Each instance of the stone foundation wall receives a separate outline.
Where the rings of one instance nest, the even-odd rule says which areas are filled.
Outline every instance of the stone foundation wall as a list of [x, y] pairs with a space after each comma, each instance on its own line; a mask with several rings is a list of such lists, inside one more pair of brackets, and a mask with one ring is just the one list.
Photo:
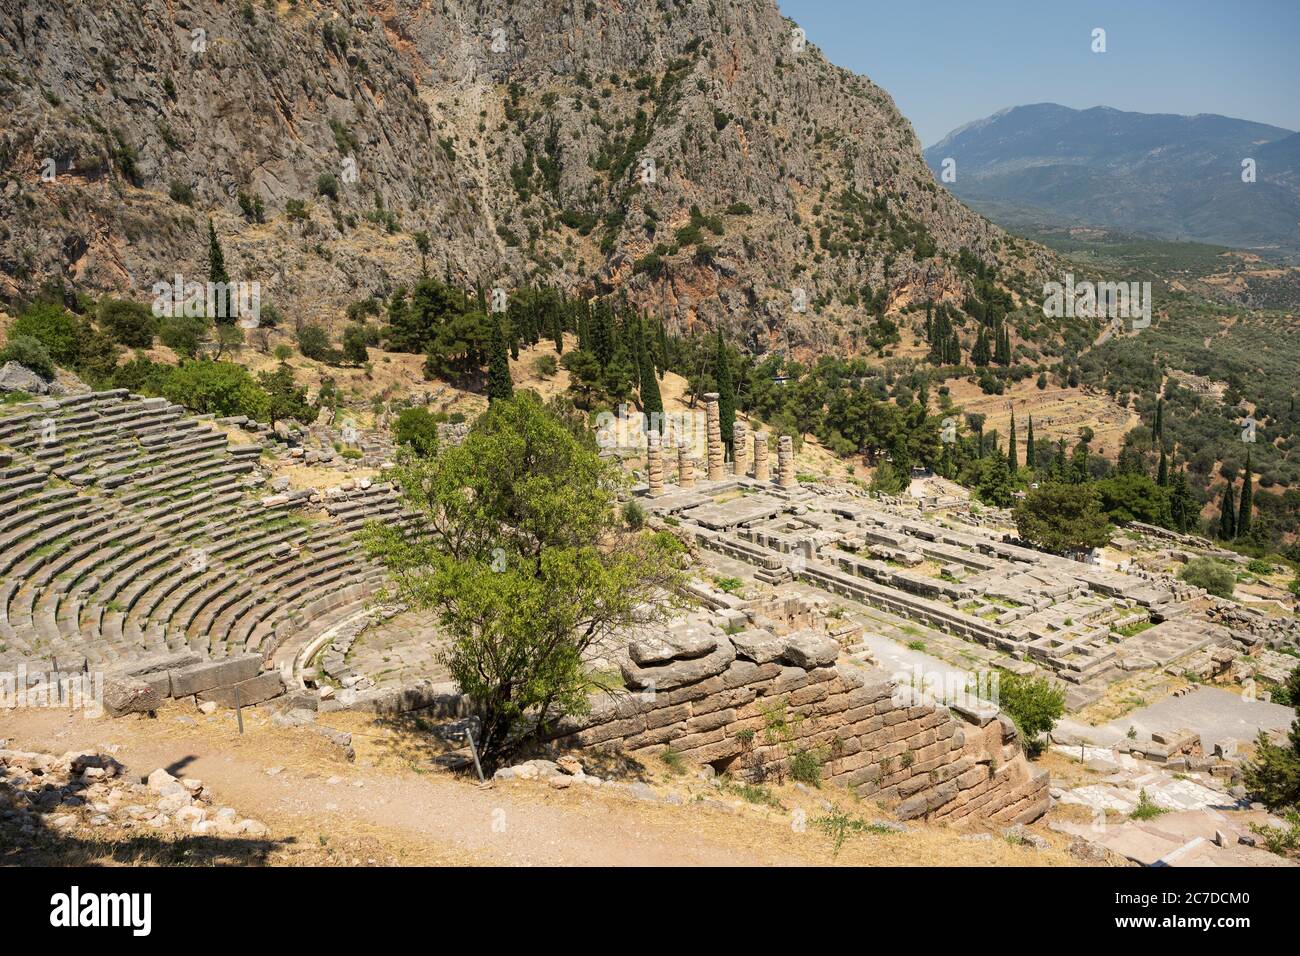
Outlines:
[[557, 751], [594, 748], [644, 759], [670, 747], [686, 760], [756, 782], [788, 775], [797, 754], [811, 752], [820, 760], [822, 778], [895, 810], [900, 819], [925, 818], [943, 820], [979, 819], [1010, 823], [1030, 822], [1050, 807], [1047, 772], [1033, 769], [1023, 755], [1013, 723], [994, 711], [968, 712], [916, 700], [911, 689], [885, 681], [869, 682], [857, 671], [833, 665], [838, 646], [823, 636], [807, 634], [778, 638], [764, 632], [752, 632], [731, 638], [719, 636], [712, 651], [700, 646], [654, 653], [633, 645], [631, 662], [623, 667], [627, 691], [597, 699], [589, 716], [565, 719], [556, 727], [550, 745]]

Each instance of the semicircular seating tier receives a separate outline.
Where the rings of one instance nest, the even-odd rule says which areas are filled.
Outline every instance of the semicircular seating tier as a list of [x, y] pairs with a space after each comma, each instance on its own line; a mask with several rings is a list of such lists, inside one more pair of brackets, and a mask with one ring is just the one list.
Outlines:
[[382, 570], [361, 552], [354, 535], [368, 520], [409, 523], [394, 486], [380, 481], [321, 501], [310, 489], [277, 493], [266, 483], [260, 442], [233, 443], [222, 430], [166, 401], [116, 390], [0, 407], [0, 670], [12, 671], [18, 664], [62, 669], [107, 668], [159, 651], [193, 650], [213, 659], [255, 651], [269, 661], [365, 609], [382, 584]]

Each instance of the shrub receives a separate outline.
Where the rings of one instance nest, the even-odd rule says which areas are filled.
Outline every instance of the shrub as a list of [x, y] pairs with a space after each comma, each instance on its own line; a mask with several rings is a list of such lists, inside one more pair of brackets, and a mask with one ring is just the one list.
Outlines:
[[534, 372], [540, 377], [545, 378], [550, 378], [554, 376], [558, 369], [558, 363], [556, 357], [552, 355], [541, 355], [533, 363]]
[[792, 779], [810, 786], [819, 787], [821, 782], [824, 759], [823, 754], [817, 749], [802, 749], [797, 751], [791, 756], [789, 774]]
[[98, 308], [98, 317], [102, 328], [116, 341], [128, 347], [137, 348], [148, 348], [152, 346], [157, 322], [150, 310], [142, 304], [128, 300], [110, 298], [106, 297], [100, 301]]
[[1232, 598], [1235, 587], [1235, 575], [1227, 565], [1208, 557], [1198, 557], [1189, 562], [1180, 574], [1180, 578], [1185, 582], [1204, 589], [1215, 596], [1227, 599]]
[[628, 527], [633, 530], [639, 530], [644, 526], [646, 516], [644, 510], [638, 502], [634, 500], [629, 500], [623, 507], [622, 512], [623, 518]]
[[1130, 815], [1132, 819], [1143, 821], [1149, 820], [1169, 812], [1167, 808], [1162, 807], [1151, 801], [1144, 787], [1139, 794], [1139, 802]]
[[51, 304], [37, 304], [26, 309], [10, 325], [8, 333], [10, 339], [22, 337], [33, 338], [41, 343], [55, 364], [66, 367], [74, 367], [82, 357], [83, 331], [75, 317], [60, 306]]
[[25, 367], [46, 381], [53, 379], [55, 372], [55, 367], [48, 351], [40, 341], [30, 336], [22, 335], [11, 338], [0, 352], [0, 367], [9, 362], [15, 362]]
[[159, 327], [159, 337], [162, 343], [173, 350], [179, 357], [192, 358], [196, 356], [207, 327], [206, 321], [200, 318], [179, 316], [162, 320]]
[[309, 359], [326, 362], [332, 361], [335, 357], [328, 335], [322, 327], [315, 325], [306, 325], [297, 332], [297, 342], [299, 350], [303, 356]]

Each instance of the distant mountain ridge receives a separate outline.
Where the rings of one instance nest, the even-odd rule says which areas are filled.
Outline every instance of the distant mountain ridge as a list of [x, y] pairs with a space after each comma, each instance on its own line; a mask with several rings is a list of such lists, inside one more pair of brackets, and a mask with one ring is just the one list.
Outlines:
[[[1128, 112], [1102, 106], [1079, 111], [1053, 103], [1016, 106], [962, 126], [925, 151], [926, 161], [941, 183], [957, 196], [1003, 224], [1036, 219], [1048, 223], [1078, 222], [1167, 238], [1226, 244], [1259, 249], [1300, 250], [1300, 133], [1267, 124], [1206, 113], [1193, 116]], [[1254, 160], [1255, 182], [1243, 182], [1243, 160]], [[945, 159], [954, 161], [956, 180], [942, 183]]]

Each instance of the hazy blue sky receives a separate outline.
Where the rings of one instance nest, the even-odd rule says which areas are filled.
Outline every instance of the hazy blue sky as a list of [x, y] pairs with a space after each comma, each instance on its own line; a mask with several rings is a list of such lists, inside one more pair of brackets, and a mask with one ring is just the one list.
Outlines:
[[[796, 21], [832, 62], [867, 76], [890, 92], [927, 147], [956, 127], [1009, 106], [1048, 101], [1079, 109], [1103, 105], [1125, 110], [1187, 114], [1216, 113], [1300, 130], [1300, 0], [1087, 0], [777, 0], [782, 13]], [[1108, 53], [1091, 52], [1093, 27], [1105, 28]]]

